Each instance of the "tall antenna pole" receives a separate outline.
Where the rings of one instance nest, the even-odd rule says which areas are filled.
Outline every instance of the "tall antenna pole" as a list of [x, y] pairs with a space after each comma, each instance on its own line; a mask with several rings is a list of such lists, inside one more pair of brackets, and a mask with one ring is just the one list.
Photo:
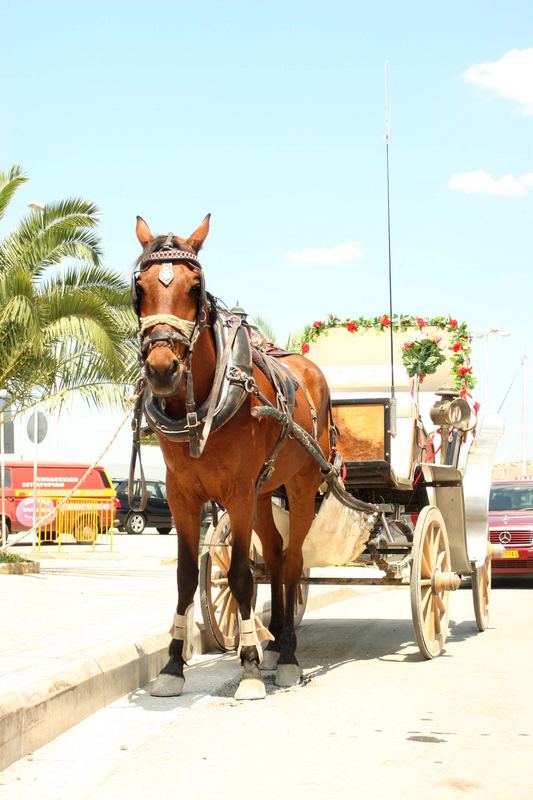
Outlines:
[[391, 321], [390, 330], [390, 347], [391, 381], [390, 422], [390, 432], [392, 436], [396, 436], [396, 406], [394, 372], [393, 323], [392, 270], [391, 247], [390, 182], [389, 157], [389, 145], [391, 134], [391, 73], [390, 62], [385, 61], [384, 69], [385, 73], [385, 132], [384, 136], [386, 151], [386, 179], [387, 201], [387, 222], [388, 244], [388, 269], [389, 291], [389, 317]]
[[524, 478], [527, 473], [527, 405], [528, 401], [527, 394], [527, 386], [528, 376], [527, 371], [528, 361], [527, 354], [524, 354], [522, 361], [522, 378], [523, 382], [522, 389], [522, 449], [521, 470], [521, 474]]

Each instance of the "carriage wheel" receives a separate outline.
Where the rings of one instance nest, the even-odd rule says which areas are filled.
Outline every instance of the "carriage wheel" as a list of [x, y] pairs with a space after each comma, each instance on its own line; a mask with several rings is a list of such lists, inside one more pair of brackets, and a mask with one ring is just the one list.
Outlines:
[[[238, 605], [230, 591], [227, 575], [231, 561], [231, 525], [228, 513], [226, 511], [219, 519], [217, 526], [209, 529], [206, 535], [200, 562], [200, 599], [208, 647], [226, 651], [236, 650], [238, 643]], [[306, 607], [310, 584], [300, 583], [298, 587], [294, 615], [295, 628], [301, 623]], [[255, 582], [252, 597], [252, 608], [255, 608], [257, 589]], [[304, 570], [304, 576], [308, 576], [309, 570]]]
[[[219, 519], [218, 524], [207, 531], [200, 561], [200, 599], [208, 647], [225, 651], [236, 650], [238, 643], [238, 605], [229, 588], [228, 573], [231, 561], [232, 545], [231, 525], [228, 512], [225, 512]], [[252, 610], [255, 607], [257, 588], [254, 582], [252, 598]]]
[[480, 632], [486, 630], [489, 624], [489, 612], [491, 588], [491, 558], [487, 557], [483, 565], [477, 567], [472, 575], [472, 586], [475, 616], [477, 627]]
[[451, 571], [449, 544], [444, 521], [439, 510], [433, 506], [426, 506], [419, 515], [414, 534], [412, 567], [410, 588], [412, 616], [415, 638], [422, 655], [428, 660], [439, 655], [443, 649], [448, 631], [449, 605], [449, 591], [460, 587], [460, 577]]

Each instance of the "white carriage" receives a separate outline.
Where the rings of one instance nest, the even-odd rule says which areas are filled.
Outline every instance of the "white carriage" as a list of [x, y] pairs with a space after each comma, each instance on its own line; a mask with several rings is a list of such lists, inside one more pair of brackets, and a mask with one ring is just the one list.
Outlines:
[[[449, 594], [460, 586], [462, 577], [471, 577], [476, 624], [480, 632], [487, 627], [490, 595], [490, 560], [495, 554], [488, 541], [488, 500], [494, 451], [504, 429], [501, 416], [485, 416], [477, 426], [469, 403], [451, 386], [449, 358], [421, 383], [409, 378], [401, 359], [403, 346], [414, 334], [410, 331], [393, 334], [394, 399], [391, 403], [391, 345], [388, 333], [372, 329], [354, 334], [342, 326], [333, 328], [310, 343], [308, 357], [320, 366], [326, 376], [331, 392], [334, 418], [341, 434], [337, 445], [344, 463], [344, 500], [329, 482], [327, 494], [317, 500], [317, 515], [303, 547], [304, 569], [295, 617], [298, 623], [304, 614], [309, 584], [409, 583], [415, 639], [424, 658], [433, 658], [441, 653], [448, 632]], [[232, 650], [238, 642], [238, 611], [226, 578], [231, 556], [231, 523], [225, 512], [206, 534], [200, 562], [200, 593], [207, 641], [220, 650]], [[268, 582], [258, 539], [254, 535], [250, 562], [256, 584]], [[310, 569], [343, 564], [359, 567], [352, 577], [316, 577]], [[276, 526], [286, 542], [290, 534], [288, 516], [281, 499], [273, 504]], [[423, 334], [439, 333], [442, 351], [450, 356], [446, 331], [425, 329]], [[360, 507], [349, 507], [348, 496]]]

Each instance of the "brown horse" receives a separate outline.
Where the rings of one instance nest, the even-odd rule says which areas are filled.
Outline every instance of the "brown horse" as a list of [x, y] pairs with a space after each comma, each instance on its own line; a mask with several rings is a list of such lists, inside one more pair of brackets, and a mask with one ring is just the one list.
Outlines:
[[[143, 250], [133, 284], [134, 305], [140, 319], [141, 346], [148, 399], [145, 411], [149, 426], [156, 431], [167, 469], [167, 492], [178, 535], [177, 585], [178, 599], [168, 662], [161, 672], [151, 693], [158, 696], [180, 695], [184, 685], [183, 667], [192, 650], [193, 599], [198, 583], [198, 556], [201, 507], [207, 500], [214, 500], [228, 511], [231, 521], [233, 544], [228, 582], [240, 609], [240, 658], [243, 669], [236, 699], [254, 699], [266, 696], [259, 666], [262, 658], [261, 638], [270, 638], [263, 666], [276, 669], [276, 685], [291, 686], [298, 683], [302, 674], [295, 655], [294, 605], [302, 570], [302, 546], [314, 516], [315, 498], [322, 476], [316, 462], [291, 436], [281, 437], [282, 427], [271, 418], [256, 418], [251, 411], [267, 402], [288, 408], [268, 371], [242, 356], [249, 344], [248, 334], [243, 352], [242, 321], [226, 312], [223, 320], [229, 345], [216, 344], [222, 311], [206, 291], [198, 254], [209, 231], [209, 214], [187, 240], [171, 234], [154, 238], [143, 218], [137, 217], [136, 233]], [[328, 386], [320, 369], [301, 355], [287, 354], [277, 372], [293, 374], [288, 382], [292, 387], [293, 420], [316, 437], [324, 454], [329, 455], [331, 430]], [[249, 562], [252, 527], [261, 539], [264, 559], [271, 575], [272, 611], [268, 634], [256, 621], [251, 606], [253, 583]], [[285, 486], [290, 514], [290, 541], [286, 553], [273, 519], [271, 504], [272, 491]], [[229, 392], [240, 393], [228, 412], [213, 416], [212, 394], [221, 392], [222, 381], [229, 381]], [[233, 351], [240, 340], [241, 355]]]

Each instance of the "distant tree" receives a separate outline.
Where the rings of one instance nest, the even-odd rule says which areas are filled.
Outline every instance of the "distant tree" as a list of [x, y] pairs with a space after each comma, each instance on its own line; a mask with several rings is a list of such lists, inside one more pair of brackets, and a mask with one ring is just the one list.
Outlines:
[[[129, 288], [125, 278], [101, 265], [100, 243], [95, 228], [98, 223], [98, 210], [94, 204], [84, 199], [70, 198], [27, 213], [12, 232], [0, 240], [0, 392], [18, 413], [42, 401], [57, 405], [75, 392], [98, 405], [121, 401], [125, 386], [133, 381], [136, 369], [134, 337], [134, 318], [130, 309]], [[19, 166], [12, 166], [9, 171], [0, 173], [0, 222], [16, 191], [27, 179]]]
[[274, 344], [276, 343], [276, 333], [272, 327], [265, 318], [259, 315], [254, 315], [251, 324], [253, 328], [255, 328], [259, 336]]

